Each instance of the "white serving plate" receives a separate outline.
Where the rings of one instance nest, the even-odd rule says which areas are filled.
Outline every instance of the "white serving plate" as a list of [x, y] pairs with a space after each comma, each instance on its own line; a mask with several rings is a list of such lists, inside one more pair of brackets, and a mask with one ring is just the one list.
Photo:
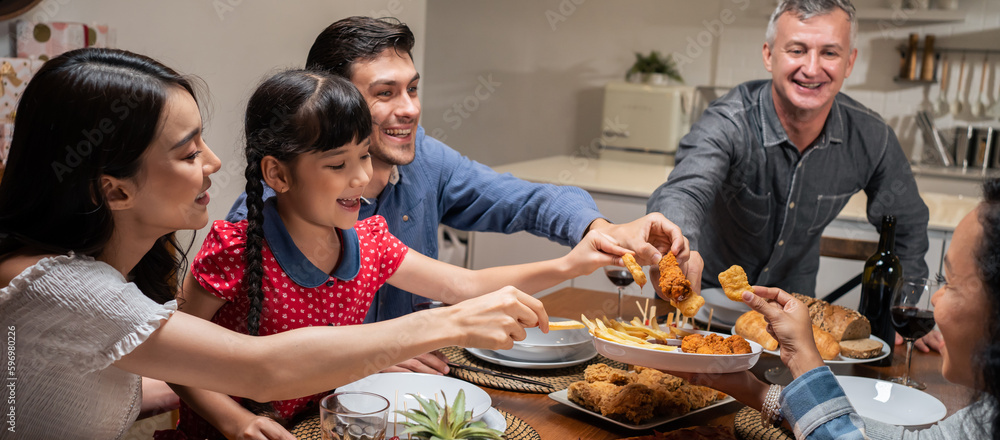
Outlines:
[[595, 357], [598, 353], [593, 344], [589, 343], [578, 348], [576, 354], [570, 355], [568, 359], [559, 361], [549, 362], [525, 361], [507, 358], [502, 355], [498, 351], [470, 348], [465, 349], [472, 355], [484, 361], [508, 367], [528, 369], [549, 369], [569, 367], [586, 362]]
[[[419, 403], [410, 394], [417, 394], [426, 399], [438, 399], [443, 405], [445, 397], [450, 406], [460, 390], [464, 390], [466, 398], [466, 410], [473, 411], [473, 420], [483, 420], [490, 424], [486, 417], [492, 405], [491, 397], [480, 387], [452, 377], [419, 373], [404, 373], [381, 373], [373, 374], [355, 382], [337, 388], [336, 392], [351, 391], [363, 391], [381, 395], [389, 401], [389, 426], [386, 432], [392, 432], [394, 419], [399, 423], [395, 428], [399, 433], [405, 428], [402, 424], [405, 418], [401, 415], [395, 416], [395, 410], [419, 408]], [[506, 426], [503, 416], [498, 413], [504, 429], [494, 428], [503, 431]]]
[[[679, 349], [672, 351], [657, 350], [621, 344], [592, 336], [597, 352], [604, 356], [623, 363], [643, 366], [668, 371], [707, 373], [728, 373], [749, 370], [758, 360], [762, 351], [762, 346], [752, 341], [747, 341], [751, 346], [752, 353], [747, 354], [719, 355], [684, 353]], [[704, 334], [715, 333], [710, 332], [697, 331], [696, 333]], [[727, 337], [730, 335], [720, 334], [720, 336]]]
[[947, 410], [943, 403], [925, 392], [890, 382], [868, 378], [849, 376], [835, 376], [857, 413], [864, 417], [890, 424], [904, 426], [916, 426], [932, 424], [942, 419], [946, 415]]
[[665, 416], [660, 416], [652, 418], [641, 424], [632, 424], [609, 418], [597, 412], [592, 411], [575, 403], [568, 399], [568, 389], [564, 389], [548, 394], [550, 398], [560, 403], [623, 427], [634, 430], [645, 430], [676, 420], [686, 417], [690, 415], [723, 405], [735, 401], [732, 397], [728, 396], [705, 407], [680, 415], [671, 417]]
[[[875, 357], [866, 359], [860, 359], [852, 358], [841, 355], [839, 355], [835, 358], [831, 360], [824, 360], [824, 363], [829, 364], [849, 364], [866, 363], [880, 360], [888, 356], [890, 353], [889, 347], [887, 343], [876, 336], [872, 335], [869, 338], [882, 344], [882, 350], [881, 354]], [[780, 347], [776, 350], [763, 350], [763, 352], [777, 356], [780, 356]], [[731, 330], [735, 333], [735, 327]]]

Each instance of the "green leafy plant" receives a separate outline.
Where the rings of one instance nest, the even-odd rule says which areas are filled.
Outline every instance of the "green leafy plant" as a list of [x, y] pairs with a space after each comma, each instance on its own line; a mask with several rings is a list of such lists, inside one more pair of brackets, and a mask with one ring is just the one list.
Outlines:
[[636, 73], [643, 74], [647, 74], [656, 73], [663, 74], [676, 81], [682, 83], [684, 82], [671, 55], [663, 56], [657, 51], [653, 50], [648, 56], [638, 52], [635, 53], [636, 60], [626, 74], [626, 78]]
[[472, 422], [472, 411], [465, 411], [465, 395], [464, 390], [460, 390], [453, 404], [450, 408], [445, 400], [444, 406], [432, 399], [424, 399], [417, 395], [411, 394], [420, 404], [420, 408], [396, 412], [406, 417], [408, 421], [403, 423], [407, 428], [398, 436], [410, 435], [414, 438], [422, 440], [502, 440], [502, 432], [487, 427], [486, 423], [482, 421]]

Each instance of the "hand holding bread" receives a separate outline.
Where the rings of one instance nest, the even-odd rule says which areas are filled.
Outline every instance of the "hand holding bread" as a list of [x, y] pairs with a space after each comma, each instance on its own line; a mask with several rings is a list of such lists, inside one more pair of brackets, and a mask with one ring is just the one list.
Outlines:
[[755, 286], [753, 291], [754, 295], [747, 303], [753, 310], [763, 315], [769, 325], [766, 331], [777, 340], [781, 349], [780, 355], [783, 363], [789, 367], [794, 377], [798, 376], [816, 367], [823, 365], [823, 361], [815, 342], [813, 334], [813, 324], [807, 307], [800, 301], [778, 288]]

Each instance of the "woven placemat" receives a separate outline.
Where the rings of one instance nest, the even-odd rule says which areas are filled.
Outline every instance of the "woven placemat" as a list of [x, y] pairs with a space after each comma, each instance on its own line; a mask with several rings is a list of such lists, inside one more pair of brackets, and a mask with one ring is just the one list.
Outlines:
[[449, 375], [462, 379], [477, 385], [504, 390], [531, 393], [542, 393], [547, 394], [553, 391], [568, 388], [571, 383], [584, 380], [583, 373], [587, 366], [597, 363], [603, 363], [615, 368], [628, 369], [627, 365], [599, 355], [586, 362], [570, 367], [551, 369], [525, 369], [502, 366], [484, 361], [469, 354], [465, 349], [458, 347], [449, 347], [439, 350], [447, 356], [450, 361], [460, 365], [468, 365], [506, 373], [530, 379], [549, 384], [553, 388], [498, 377], [483, 373], [471, 371], [459, 368], [451, 368]]
[[[497, 410], [504, 416], [507, 426], [503, 436], [507, 440], [541, 440], [540, 435], [531, 426], [521, 419], [503, 410]], [[319, 415], [317, 414], [295, 425], [290, 431], [298, 440], [322, 440]]]
[[782, 427], [766, 427], [762, 424], [759, 412], [749, 407], [745, 407], [738, 412], [734, 421], [734, 430], [737, 438], [743, 440], [795, 440], [795, 435]]

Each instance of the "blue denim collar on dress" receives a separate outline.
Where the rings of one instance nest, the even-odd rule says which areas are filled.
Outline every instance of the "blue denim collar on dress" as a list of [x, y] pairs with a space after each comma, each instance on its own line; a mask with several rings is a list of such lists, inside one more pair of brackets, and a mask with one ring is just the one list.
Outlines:
[[[294, 243], [276, 209], [275, 197], [266, 201], [264, 205], [264, 236], [278, 264], [291, 280], [302, 287], [311, 288], [318, 287], [325, 283], [332, 285], [331, 276], [311, 263]], [[343, 281], [350, 280], [357, 276], [360, 270], [360, 247], [357, 232], [352, 228], [346, 230], [336, 229], [341, 242], [340, 253], [338, 264], [334, 270], [332, 276]]]

